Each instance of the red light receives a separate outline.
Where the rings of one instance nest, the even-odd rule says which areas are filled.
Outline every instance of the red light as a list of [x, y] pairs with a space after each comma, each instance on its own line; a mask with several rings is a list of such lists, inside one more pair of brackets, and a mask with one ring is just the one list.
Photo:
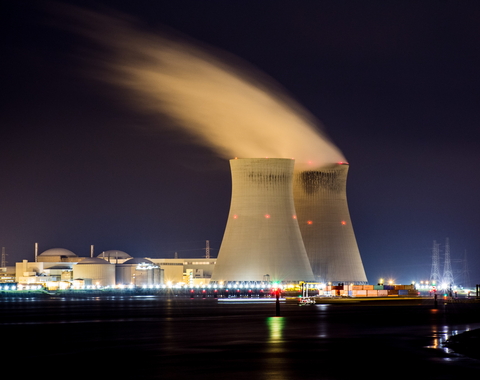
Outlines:
[[233, 218], [236, 219], [238, 218], [238, 215], [234, 214], [236, 215], [233, 215]]
[[306, 224], [312, 225], [313, 223], [314, 222], [310, 220], [306, 222], [308, 223]]
[[297, 216], [295, 215], [293, 215], [293, 219], [297, 219]]
[[267, 214], [266, 213], [265, 218], [269, 219], [271, 217], [269, 216], [271, 215]]
[[341, 223], [342, 225], [346, 225], [347, 224], [346, 221], [342, 221]]

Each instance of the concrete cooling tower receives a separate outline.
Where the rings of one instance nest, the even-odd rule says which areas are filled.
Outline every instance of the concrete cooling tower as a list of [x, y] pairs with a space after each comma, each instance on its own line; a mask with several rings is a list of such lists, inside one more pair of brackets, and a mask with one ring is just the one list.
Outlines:
[[293, 178], [294, 160], [273, 158], [230, 159], [232, 179], [232, 188], [231, 205], [225, 232], [211, 280], [218, 283], [223, 282], [299, 281], [303, 280], [312, 281], [314, 277], [305, 249], [296, 217], [293, 196]]
[[346, 184], [349, 165], [343, 163], [315, 170], [296, 170], [294, 177], [294, 198], [298, 221], [309, 260], [316, 280], [323, 282], [365, 284], [367, 280], [354, 233], [348, 208], [346, 193]]

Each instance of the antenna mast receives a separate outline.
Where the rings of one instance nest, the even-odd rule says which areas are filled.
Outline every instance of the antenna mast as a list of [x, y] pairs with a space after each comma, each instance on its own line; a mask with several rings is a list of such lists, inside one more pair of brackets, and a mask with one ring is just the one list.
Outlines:
[[206, 240], [206, 258], [209, 259], [210, 259], [210, 247], [209, 240]]

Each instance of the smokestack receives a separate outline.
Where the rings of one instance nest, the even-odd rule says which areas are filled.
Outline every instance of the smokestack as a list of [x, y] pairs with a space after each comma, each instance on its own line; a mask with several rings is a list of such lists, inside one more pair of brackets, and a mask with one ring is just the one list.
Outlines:
[[232, 191], [230, 211], [223, 239], [211, 280], [215, 282], [274, 281], [312, 281], [314, 278], [301, 236], [296, 217], [293, 199], [292, 187], [294, 160], [273, 158], [230, 159], [232, 179]]
[[93, 259], [94, 256], [94, 245], [91, 245], [90, 250], [90, 254]]
[[34, 252], [34, 261], [37, 262], [38, 254], [38, 243], [35, 243]]
[[368, 282], [358, 248], [348, 208], [346, 193], [346, 183], [349, 166], [346, 162], [318, 169], [308, 170], [296, 170], [294, 182], [294, 198], [298, 221], [306, 251], [314, 274], [317, 281], [338, 283], [343, 282], [362, 284]]

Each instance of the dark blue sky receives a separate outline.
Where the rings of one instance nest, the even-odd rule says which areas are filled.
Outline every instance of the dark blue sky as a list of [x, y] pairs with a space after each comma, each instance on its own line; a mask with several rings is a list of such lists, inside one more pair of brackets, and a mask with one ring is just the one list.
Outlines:
[[[351, 216], [369, 282], [376, 283], [379, 277], [392, 277], [401, 282], [424, 279], [430, 276], [432, 242], [450, 240], [454, 271], [464, 270], [461, 261], [467, 253], [471, 282], [480, 284], [480, 208], [478, 167], [480, 163], [480, 5], [475, 1], [197, 1], [103, 1], [63, 1], [104, 12], [118, 11], [139, 19], [139, 25], [151, 31], [171, 28], [186, 36], [236, 55], [272, 77], [323, 123], [328, 133], [350, 162], [348, 193]], [[0, 149], [1, 176], [0, 199], [0, 246], [5, 247], [9, 264], [25, 258], [32, 259], [34, 243], [38, 241], [41, 250], [60, 246], [86, 256], [93, 243], [96, 253], [115, 248], [137, 256], [172, 257], [176, 250], [180, 256], [202, 256], [206, 240], [210, 240], [213, 254], [219, 249], [229, 207], [230, 179], [228, 162], [206, 149], [192, 144], [186, 136], [163, 130], [157, 121], [126, 107], [112, 88], [85, 75], [84, 53], [90, 49], [86, 40], [55, 26], [56, 21], [46, 2], [6, 0], [2, 6]]]

